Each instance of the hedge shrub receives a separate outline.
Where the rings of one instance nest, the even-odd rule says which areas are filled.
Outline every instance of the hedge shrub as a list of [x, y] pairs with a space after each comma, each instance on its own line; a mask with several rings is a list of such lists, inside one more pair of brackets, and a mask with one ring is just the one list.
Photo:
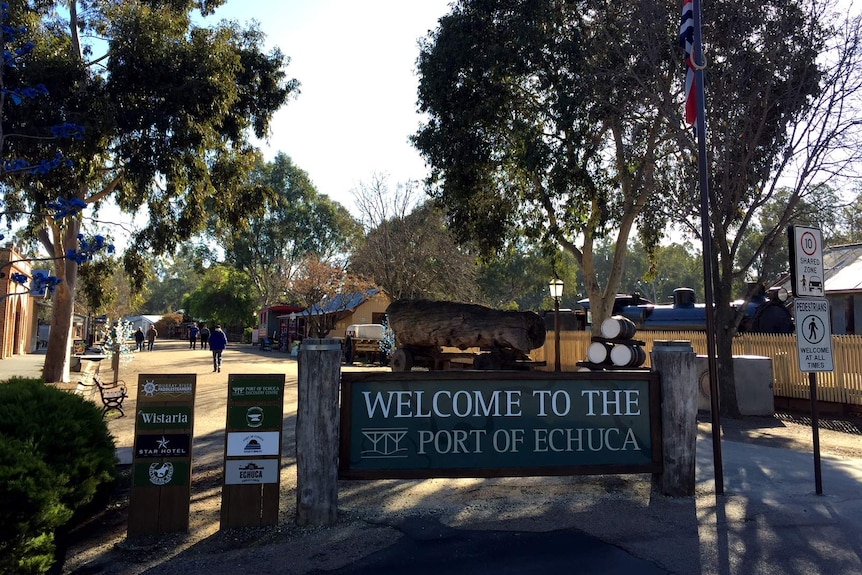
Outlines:
[[[117, 478], [116, 447], [98, 407], [78, 396], [46, 385], [37, 379], [14, 378], [0, 385], [0, 501], [0, 548], [4, 560], [9, 556], [17, 563], [15, 569], [0, 564], [0, 573], [44, 573], [54, 560], [53, 533], [67, 523], [74, 514], [98, 498], [106, 500]], [[24, 517], [29, 508], [31, 515]]]
[[55, 475], [33, 452], [33, 446], [0, 433], [0, 573], [38, 574], [46, 572], [54, 560], [54, 531], [72, 517], [72, 511], [59, 501], [59, 492], [54, 489]]

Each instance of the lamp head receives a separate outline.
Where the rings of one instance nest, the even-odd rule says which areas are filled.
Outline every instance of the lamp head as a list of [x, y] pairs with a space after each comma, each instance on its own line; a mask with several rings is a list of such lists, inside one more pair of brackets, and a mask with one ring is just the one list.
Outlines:
[[563, 291], [564, 282], [558, 278], [555, 278], [549, 281], [549, 290], [551, 297], [555, 299], [559, 299], [562, 295]]

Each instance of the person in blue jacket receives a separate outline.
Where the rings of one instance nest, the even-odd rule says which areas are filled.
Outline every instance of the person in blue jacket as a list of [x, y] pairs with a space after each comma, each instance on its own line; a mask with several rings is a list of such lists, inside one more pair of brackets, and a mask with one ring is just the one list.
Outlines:
[[226, 334], [222, 330], [220, 325], [216, 324], [209, 337], [209, 344], [213, 357], [213, 372], [221, 372], [222, 357], [222, 353], [226, 347], [228, 342]]
[[190, 349], [196, 349], [197, 340], [199, 332], [199, 328], [198, 328], [197, 324], [192, 324], [189, 328], [188, 332], [189, 346]]

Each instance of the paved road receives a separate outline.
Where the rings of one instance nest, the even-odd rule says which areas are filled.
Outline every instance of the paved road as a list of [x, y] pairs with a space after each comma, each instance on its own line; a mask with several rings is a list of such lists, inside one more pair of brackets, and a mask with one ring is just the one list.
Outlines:
[[[509, 574], [555, 573], [636, 574], [862, 574], [862, 461], [824, 456], [822, 464], [823, 495], [815, 495], [812, 453], [723, 441], [725, 495], [715, 497], [711, 439], [707, 435], [698, 439], [697, 494], [693, 498], [671, 499], [651, 494], [648, 478], [640, 475], [560, 478], [437, 479], [418, 481], [341, 482], [339, 492], [340, 521], [329, 528], [301, 529], [291, 525], [295, 506], [295, 462], [287, 446], [283, 462], [282, 503], [283, 527], [279, 533], [219, 533], [216, 518], [204, 501], [219, 494], [217, 470], [224, 428], [224, 383], [230, 370], [287, 373], [285, 442], [292, 442], [295, 410], [295, 362], [282, 356], [265, 356], [251, 349], [233, 348], [225, 359], [225, 373], [213, 375], [206, 352], [163, 346], [161, 353], [139, 354], [137, 369], [149, 370], [175, 366], [198, 372], [200, 397], [196, 411], [195, 465], [201, 476], [215, 473], [216, 480], [193, 494], [191, 536], [180, 542], [168, 541], [144, 550], [122, 543], [79, 552], [79, 573], [174, 575], [184, 573], [223, 575], [238, 573], [332, 573], [343, 575], [394, 573]], [[109, 424], [121, 448], [130, 446], [131, 418], [112, 419]], [[11, 370], [30, 369], [38, 373], [37, 358], [0, 360], [0, 380]]]

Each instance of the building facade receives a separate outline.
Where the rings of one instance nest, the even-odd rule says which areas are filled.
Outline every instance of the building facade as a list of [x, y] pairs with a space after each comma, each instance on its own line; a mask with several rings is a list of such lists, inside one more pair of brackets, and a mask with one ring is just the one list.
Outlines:
[[32, 278], [32, 266], [12, 244], [8, 244], [0, 250], [0, 295], [0, 340], [0, 359], [33, 352], [41, 344], [37, 338], [38, 330], [37, 296], [31, 295], [27, 289], [13, 280], [12, 275], [18, 272]]

